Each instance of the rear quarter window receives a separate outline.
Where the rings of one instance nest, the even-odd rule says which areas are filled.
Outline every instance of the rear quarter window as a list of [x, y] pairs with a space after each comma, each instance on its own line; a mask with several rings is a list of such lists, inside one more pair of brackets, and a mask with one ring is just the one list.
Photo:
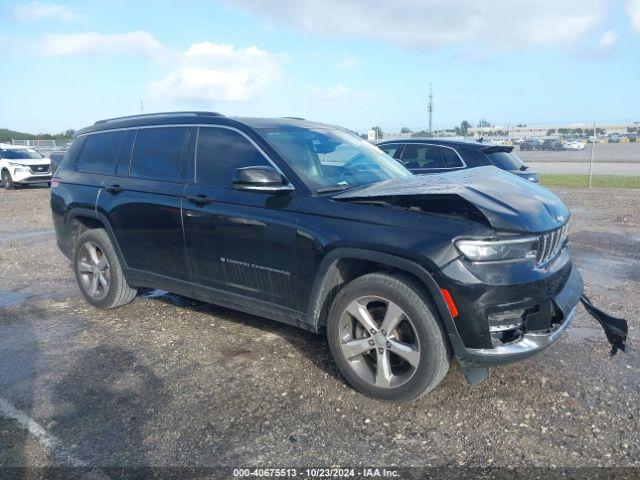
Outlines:
[[[124, 137], [124, 131], [115, 131], [113, 132], [97, 133], [86, 136], [80, 154], [75, 161], [75, 169], [80, 172], [107, 175], [113, 174], [115, 167], [115, 162], [118, 157], [122, 141]], [[70, 157], [73, 150], [73, 145], [70, 151]]]

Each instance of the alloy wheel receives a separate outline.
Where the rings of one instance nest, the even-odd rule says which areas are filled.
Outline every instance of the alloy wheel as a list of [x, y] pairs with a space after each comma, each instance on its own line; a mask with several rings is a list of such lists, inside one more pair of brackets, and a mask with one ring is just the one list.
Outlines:
[[111, 278], [110, 267], [107, 257], [99, 246], [93, 242], [86, 242], [82, 245], [78, 261], [78, 269], [80, 280], [84, 289], [90, 296], [96, 300], [100, 300], [106, 297], [109, 291], [110, 282]]
[[413, 377], [420, 363], [420, 349], [417, 331], [411, 319], [398, 305], [390, 300], [377, 296], [365, 296], [352, 301], [347, 307], [340, 320], [339, 333], [340, 337], [339, 342], [341, 352], [352, 370], [362, 379], [373, 386], [380, 388], [396, 388], [406, 383]]

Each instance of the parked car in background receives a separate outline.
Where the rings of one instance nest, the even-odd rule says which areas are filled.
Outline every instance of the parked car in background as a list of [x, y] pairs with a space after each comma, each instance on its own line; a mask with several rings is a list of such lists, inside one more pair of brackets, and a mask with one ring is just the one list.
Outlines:
[[5, 189], [13, 189], [17, 185], [36, 184], [43, 183], [50, 184], [52, 176], [51, 169], [51, 159], [43, 156], [31, 147], [20, 146], [0, 143], [0, 178]]
[[585, 148], [585, 143], [581, 141], [577, 140], [572, 140], [570, 141], [565, 141], [563, 145], [565, 150], [570, 150], [575, 151], [584, 150]]
[[620, 135], [616, 134], [612, 134], [608, 136], [608, 143], [619, 143], [621, 138]]
[[543, 142], [538, 139], [527, 139], [520, 142], [520, 150], [523, 151], [529, 151], [542, 150], [542, 143]]
[[[71, 260], [80, 291], [90, 304], [107, 310], [133, 301], [138, 288], [158, 288], [326, 334], [328, 346], [341, 373], [355, 388], [374, 397], [390, 401], [410, 401], [434, 389], [445, 378], [454, 354], [470, 382], [487, 378], [489, 367], [525, 359], [553, 344], [573, 319], [584, 287], [580, 273], [572, 263], [567, 244], [569, 209], [550, 191], [490, 166], [432, 176], [416, 176], [359, 136], [339, 127], [289, 118], [272, 119], [234, 118], [212, 113], [182, 112], [105, 120], [81, 130], [54, 176], [50, 202], [59, 249]], [[450, 146], [435, 145], [443, 150], [437, 158], [462, 161]], [[469, 145], [475, 153], [511, 152]], [[406, 147], [425, 148], [419, 142]], [[526, 376], [540, 373], [531, 368]]]
[[66, 148], [61, 148], [55, 150], [51, 152], [50, 156], [51, 162], [51, 170], [54, 174], [56, 170], [62, 161], [68, 149]]
[[494, 145], [477, 142], [471, 142], [435, 139], [413, 139], [389, 140], [376, 144], [380, 149], [400, 162], [408, 169], [415, 174], [432, 174], [481, 166], [493, 165], [499, 168], [536, 183], [540, 180], [538, 174], [530, 169], [522, 160], [513, 153], [513, 146]]
[[546, 151], [560, 151], [564, 150], [563, 142], [559, 139], [545, 139], [542, 144], [541, 149], [541, 150]]

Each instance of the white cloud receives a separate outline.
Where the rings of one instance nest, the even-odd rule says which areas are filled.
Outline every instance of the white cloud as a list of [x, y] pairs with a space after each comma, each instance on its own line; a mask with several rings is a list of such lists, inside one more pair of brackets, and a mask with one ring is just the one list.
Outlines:
[[339, 83], [334, 86], [327, 88], [320, 87], [316, 86], [312, 86], [310, 89], [311, 94], [323, 100], [329, 101], [333, 101], [338, 100], [342, 98], [346, 95], [350, 93], [350, 89], [341, 83]]
[[498, 0], [490, 2], [459, 0], [325, 0], [303, 1], [299, 0], [223, 0], [235, 7], [241, 8], [265, 17], [270, 22], [276, 22], [322, 36], [377, 40], [410, 48], [425, 49], [449, 45], [468, 45], [496, 49], [508, 49], [531, 46], [564, 46], [577, 42], [604, 18], [611, 0]]
[[284, 56], [271, 54], [254, 46], [247, 48], [237, 48], [232, 45], [226, 45], [204, 42], [194, 44], [182, 55], [177, 67], [163, 79], [150, 85], [153, 96], [188, 102], [225, 101], [246, 101], [263, 89], [279, 76], [281, 64], [287, 60]]
[[636, 31], [640, 34], [640, 0], [629, 0], [626, 7], [628, 13], [630, 17], [632, 23]]
[[103, 34], [94, 32], [75, 34], [50, 35], [44, 40], [43, 51], [46, 55], [55, 56], [75, 56], [125, 53], [139, 56], [159, 59], [169, 55], [169, 50], [150, 33], [145, 31], [135, 31], [127, 33]]
[[610, 49], [614, 47], [618, 40], [618, 36], [616, 32], [612, 30], [608, 30], [610, 31], [605, 32], [601, 38], [600, 42], [600, 46], [604, 49]]
[[79, 17], [69, 6], [58, 4], [46, 3], [38, 1], [34, 1], [13, 6], [10, 10], [12, 17], [18, 20], [23, 21], [57, 20], [55, 21], [70, 22], [75, 20]]
[[359, 65], [359, 61], [355, 58], [347, 58], [338, 62], [335, 66], [339, 69], [344, 70], [348, 69], [352, 69], [358, 66]]

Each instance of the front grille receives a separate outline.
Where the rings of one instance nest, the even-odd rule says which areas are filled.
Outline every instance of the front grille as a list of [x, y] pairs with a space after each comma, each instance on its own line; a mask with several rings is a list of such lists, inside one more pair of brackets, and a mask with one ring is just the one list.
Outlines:
[[29, 168], [32, 174], [37, 174], [35, 175], [49, 173], [50, 167], [51, 166], [46, 164], [44, 165], [33, 165], [29, 166]]
[[546, 263], [552, 259], [560, 252], [566, 241], [568, 234], [568, 223], [563, 226], [564, 227], [539, 235], [539, 245], [537, 255], [537, 263], [541, 265]]

